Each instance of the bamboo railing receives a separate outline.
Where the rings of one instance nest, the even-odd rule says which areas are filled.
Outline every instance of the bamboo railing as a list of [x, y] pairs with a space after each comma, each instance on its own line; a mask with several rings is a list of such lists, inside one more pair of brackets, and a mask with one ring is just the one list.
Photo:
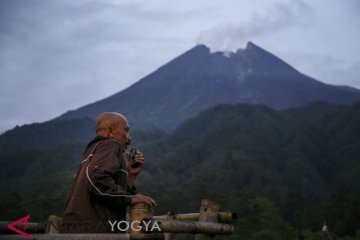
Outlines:
[[[54, 216], [50, 216], [48, 224], [29, 222], [25, 232], [31, 235], [28, 239], [18, 235], [7, 228], [8, 222], [0, 222], [0, 240], [20, 239], [39, 240], [81, 240], [85, 239], [98, 240], [161, 240], [171, 240], [174, 233], [190, 233], [195, 234], [195, 240], [213, 240], [216, 235], [230, 234], [234, 233], [234, 224], [237, 220], [237, 215], [233, 212], [219, 212], [219, 205], [211, 200], [205, 199], [201, 201], [200, 213], [192, 213], [178, 214], [170, 212], [167, 215], [153, 216], [153, 210], [145, 204], [141, 203], [133, 205], [130, 210], [130, 222], [134, 224], [135, 228], [127, 233], [114, 233], [104, 234], [82, 233], [78, 234], [58, 233], [58, 224], [61, 219]], [[15, 226], [19, 229], [25, 229], [22, 223]], [[134, 229], [142, 229], [136, 231]]]

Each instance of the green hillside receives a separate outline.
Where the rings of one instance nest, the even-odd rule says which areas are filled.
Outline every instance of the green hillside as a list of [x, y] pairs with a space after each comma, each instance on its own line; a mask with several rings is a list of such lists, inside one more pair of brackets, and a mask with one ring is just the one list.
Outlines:
[[[155, 214], [161, 214], [171, 210], [177, 212], [197, 212], [202, 198], [211, 198], [218, 202], [224, 210], [232, 210], [238, 213], [240, 220], [236, 227], [238, 234], [233, 239], [316, 239], [324, 221], [334, 233], [343, 239], [360, 239], [360, 162], [360, 103], [349, 106], [335, 105], [319, 102], [302, 108], [277, 111], [264, 106], [240, 104], [236, 105], [220, 105], [202, 112], [197, 116], [186, 121], [170, 134], [156, 133], [134, 132], [135, 144], [144, 152], [146, 159], [146, 167], [139, 179], [138, 185], [141, 191], [154, 197], [158, 203]], [[31, 213], [33, 219], [45, 219], [49, 215], [62, 213], [67, 190], [79, 160], [84, 143], [72, 143], [42, 150], [38, 149], [31, 149], [0, 155], [1, 171], [1, 180], [0, 217], [6, 219], [20, 217], [26, 212]]]

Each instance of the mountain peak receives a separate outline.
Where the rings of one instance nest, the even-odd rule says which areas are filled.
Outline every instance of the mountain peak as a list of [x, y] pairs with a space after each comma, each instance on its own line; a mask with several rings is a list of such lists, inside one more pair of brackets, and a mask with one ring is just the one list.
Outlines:
[[187, 52], [200, 51], [205, 52], [213, 54], [223, 54], [224, 56], [228, 56], [236, 54], [238, 54], [245, 51], [250, 52], [262, 51], [267, 53], [266, 51], [252, 42], [250, 41], [248, 41], [245, 48], [238, 48], [234, 51], [233, 51], [230, 49], [225, 49], [221, 50], [212, 48], [211, 47], [206, 45], [207, 44], [198, 44], [194, 47]]
[[250, 41], [249, 41], [246, 46], [245, 50], [248, 55], [250, 55], [249, 54], [254, 56], [264, 58], [262, 57], [271, 58], [275, 58], [281, 60], [274, 55], [267, 51]]
[[94, 118], [103, 111], [111, 111], [120, 112], [127, 116], [129, 121], [134, 125], [143, 129], [148, 127], [167, 130], [175, 127], [182, 121], [209, 107], [222, 103], [243, 103], [264, 104], [274, 108], [280, 109], [305, 105], [310, 102], [321, 100], [340, 103], [350, 103], [360, 99], [360, 93], [323, 84], [300, 73], [292, 67], [274, 55], [249, 41], [244, 49], [239, 48], [236, 52], [222, 51], [214, 52], [210, 47], [200, 43], [172, 60], [128, 88], [107, 98], [100, 101], [83, 107], [75, 111], [62, 115], [60, 119], [76, 118], [85, 116]]
[[205, 54], [209, 54], [211, 51], [209, 47], [204, 44], [200, 44], [196, 45], [196, 46], [192, 48], [188, 51], [186, 52], [196, 52]]
[[249, 50], [253, 49], [254, 48], [260, 48], [252, 42], [250, 41], [248, 41], [246, 45], [246, 49]]
[[223, 50], [210, 49], [212, 48], [204, 44], [199, 44], [197, 45], [193, 48], [188, 51], [189, 52], [199, 52], [214, 55], [222, 55], [226, 57], [230, 58], [234, 56], [240, 56], [244, 54], [253, 59], [257, 61], [261, 58], [265, 57], [269, 59], [274, 59], [274, 58], [278, 59], [277, 57], [250, 41], [248, 41], [245, 48], [237, 48], [236, 52], [229, 49]]
[[208, 49], [210, 52], [210, 49], [207, 45], [203, 44], [197, 44], [196, 46], [191, 49]]
[[259, 70], [274, 74], [280, 73], [282, 74], [287, 73], [299, 73], [297, 70], [276, 56], [262, 48], [253, 43], [254, 42], [249, 41], [246, 46], [245, 53], [247, 60], [252, 63], [250, 64]]
[[181, 55], [176, 58], [172, 61], [170, 62], [176, 62], [179, 60], [190, 61], [195, 58], [196, 59], [204, 57], [206, 57], [211, 54], [210, 48], [207, 46], [203, 44], [198, 44]]

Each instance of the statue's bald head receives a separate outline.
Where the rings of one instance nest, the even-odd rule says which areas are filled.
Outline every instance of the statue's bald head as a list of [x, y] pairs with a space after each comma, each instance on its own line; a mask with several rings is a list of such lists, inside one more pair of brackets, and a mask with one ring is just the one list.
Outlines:
[[112, 136], [114, 132], [114, 131], [120, 128], [124, 130], [129, 127], [128, 126], [128, 122], [126, 118], [121, 114], [114, 112], [104, 112], [97, 117], [96, 122], [96, 135], [104, 137], [114, 137]]

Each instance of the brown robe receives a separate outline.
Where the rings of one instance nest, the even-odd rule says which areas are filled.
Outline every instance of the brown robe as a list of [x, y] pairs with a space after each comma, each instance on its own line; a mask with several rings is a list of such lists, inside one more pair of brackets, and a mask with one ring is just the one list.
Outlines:
[[116, 140], [97, 137], [88, 144], [78, 168], [67, 198], [66, 207], [60, 227], [60, 232], [67, 233], [102, 233], [111, 232], [111, 226], [108, 221], [122, 221], [126, 219], [126, 208], [131, 202], [131, 195], [136, 193], [135, 188], [131, 189], [127, 188], [127, 162], [123, 155], [123, 147]]

